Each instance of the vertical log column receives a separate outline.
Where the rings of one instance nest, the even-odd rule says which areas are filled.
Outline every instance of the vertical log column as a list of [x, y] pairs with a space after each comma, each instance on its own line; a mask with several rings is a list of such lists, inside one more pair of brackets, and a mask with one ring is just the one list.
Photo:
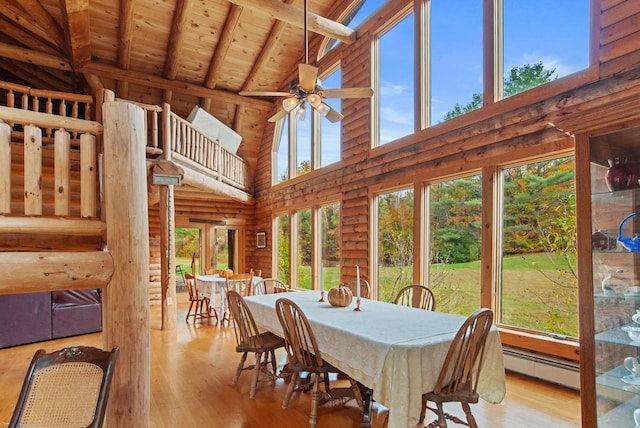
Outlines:
[[11, 207], [11, 144], [10, 137], [11, 131], [10, 126], [6, 123], [0, 122], [0, 213], [11, 213]]
[[[175, 202], [173, 186], [167, 186], [163, 185], [160, 189], [160, 229], [161, 235], [160, 239], [161, 253], [161, 285], [162, 289], [161, 293], [162, 303], [162, 330], [172, 330], [176, 329], [177, 312], [176, 291], [175, 258]], [[163, 159], [169, 161], [171, 160], [170, 105], [165, 103], [163, 106], [162, 135], [162, 139]]]
[[145, 119], [143, 110], [134, 104], [115, 101], [103, 104], [104, 142], [104, 181], [105, 215], [107, 227], [107, 245], [114, 261], [114, 275], [104, 294], [104, 332], [107, 349], [118, 346], [120, 353], [111, 390], [107, 416], [107, 427], [142, 428], [149, 427], [150, 397], [150, 331], [148, 290], [149, 278], [149, 240], [145, 146]]

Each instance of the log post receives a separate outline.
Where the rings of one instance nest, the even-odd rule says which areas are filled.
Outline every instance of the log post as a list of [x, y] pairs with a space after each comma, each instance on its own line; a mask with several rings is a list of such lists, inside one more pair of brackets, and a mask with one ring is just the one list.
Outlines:
[[55, 180], [54, 203], [54, 213], [58, 216], [68, 216], [70, 212], [70, 134], [63, 129], [57, 129], [54, 134], [55, 161], [54, 162]]
[[[160, 203], [159, 207], [160, 223], [161, 272], [162, 330], [175, 330], [177, 319], [176, 284], [175, 265], [175, 203], [174, 190], [173, 186], [162, 185], [160, 189]], [[163, 159], [170, 165], [172, 154], [170, 142], [170, 105], [166, 103], [163, 106], [162, 134], [163, 144]]]
[[81, 216], [87, 218], [96, 218], [97, 214], [97, 156], [96, 149], [97, 151], [96, 137], [91, 134], [85, 133], [80, 136], [81, 160]]
[[40, 128], [32, 125], [24, 126], [24, 215], [42, 215], [42, 210], [42, 133]]
[[0, 122], [0, 213], [11, 213], [11, 148], [11, 129], [8, 123]]
[[120, 101], [114, 101], [103, 104], [104, 142], [104, 181], [105, 215], [107, 227], [107, 245], [114, 261], [114, 273], [111, 282], [105, 291], [103, 308], [105, 345], [108, 350], [116, 346], [121, 349], [112, 385], [106, 419], [108, 427], [143, 428], [150, 426], [150, 329], [148, 292], [149, 280], [149, 239], [145, 151], [146, 139], [144, 110], [133, 104]]

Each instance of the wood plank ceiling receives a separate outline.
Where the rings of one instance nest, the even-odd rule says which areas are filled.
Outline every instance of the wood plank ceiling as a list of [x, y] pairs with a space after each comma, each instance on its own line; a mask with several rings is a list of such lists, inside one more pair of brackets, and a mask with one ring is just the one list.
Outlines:
[[[194, 106], [199, 105], [244, 137], [237, 153], [254, 166], [267, 119], [273, 112], [273, 99], [248, 98], [237, 95], [240, 90], [285, 90], [297, 71], [297, 63], [304, 61], [304, 0], [1, 0], [0, 5], [0, 79], [41, 89], [93, 94], [100, 87], [114, 90], [117, 97], [155, 105], [170, 103], [173, 111], [186, 118]], [[343, 13], [350, 1], [338, 0], [308, 0], [308, 31], [352, 42], [355, 34], [348, 28], [322, 17]]]

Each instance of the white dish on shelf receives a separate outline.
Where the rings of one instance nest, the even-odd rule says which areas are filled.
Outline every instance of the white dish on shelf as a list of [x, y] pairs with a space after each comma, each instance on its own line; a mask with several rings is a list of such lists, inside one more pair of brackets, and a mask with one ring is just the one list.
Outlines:
[[636, 376], [629, 374], [631, 375], [626, 375], [621, 378], [623, 382], [634, 386], [640, 388], [640, 376]]

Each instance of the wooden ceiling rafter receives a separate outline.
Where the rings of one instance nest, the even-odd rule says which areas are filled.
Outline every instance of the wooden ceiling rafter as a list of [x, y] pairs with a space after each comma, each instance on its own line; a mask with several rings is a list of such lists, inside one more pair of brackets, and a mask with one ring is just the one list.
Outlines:
[[0, 8], [0, 12], [5, 18], [23, 31], [40, 40], [47, 43], [53, 48], [57, 49], [59, 53], [65, 54], [64, 45], [57, 45], [52, 37], [44, 28], [40, 26], [38, 22], [22, 8], [11, 0], [2, 0], [5, 4]]
[[7, 38], [12, 39], [18, 44], [24, 47], [40, 52], [56, 56], [61, 54], [57, 47], [48, 40], [43, 40], [39, 37], [34, 35], [30, 32], [17, 25], [12, 21], [6, 18], [6, 16], [0, 14], [0, 27]]
[[[274, 19], [282, 21], [299, 28], [304, 28], [305, 19], [304, 10], [295, 6], [285, 3], [279, 0], [260, 0], [259, 3], [254, 0], [228, 0], [231, 2], [240, 6], [252, 9], [258, 12], [266, 15]], [[355, 31], [347, 26], [323, 17], [312, 12], [308, 12], [308, 30], [318, 34], [338, 39], [347, 44], [352, 44], [356, 39]]]
[[[209, 64], [207, 73], [202, 86], [212, 89], [216, 87], [218, 75], [228, 53], [229, 48], [233, 42], [234, 34], [243, 11], [242, 7], [232, 4], [226, 19], [225, 24], [211, 60]], [[199, 105], [206, 110], [210, 110], [211, 98], [207, 97], [201, 97]]]
[[[170, 80], [174, 80], [177, 76], [180, 54], [181, 49], [183, 45], [185, 37], [185, 28], [188, 23], [195, 0], [177, 0], [172, 22], [163, 73], [164, 77]], [[163, 90], [163, 101], [170, 104], [172, 97], [172, 90]]]
[[20, 0], [20, 6], [24, 9], [26, 13], [30, 14], [38, 25], [46, 32], [56, 45], [58, 45], [64, 52], [64, 48], [66, 45], [66, 41], [62, 27], [61, 27], [51, 15], [42, 5], [38, 0]]
[[[253, 66], [251, 72], [245, 80], [242, 90], [246, 90], [257, 89], [254, 81], [256, 77], [262, 70], [280, 42], [280, 38], [286, 27], [286, 23], [277, 19], [272, 28], [269, 36], [261, 52]], [[284, 3], [290, 3], [294, 0], [284, 0]]]
[[91, 62], [90, 30], [88, 0], [60, 0], [62, 12], [64, 37], [68, 46], [70, 61], [75, 70]]
[[[134, 24], [133, 19], [133, 12], [136, 0], [120, 0], [120, 24], [118, 36], [117, 57], [117, 63], [119, 68], [123, 70], [129, 70], [131, 54]], [[115, 77], [116, 81], [116, 95], [121, 98], [128, 98], [128, 82]]]
[[11, 45], [3, 43], [0, 43], [0, 57], [3, 57], [23, 62], [66, 71], [72, 71], [71, 65], [65, 58], [48, 54], [25, 48], [21, 48]]

